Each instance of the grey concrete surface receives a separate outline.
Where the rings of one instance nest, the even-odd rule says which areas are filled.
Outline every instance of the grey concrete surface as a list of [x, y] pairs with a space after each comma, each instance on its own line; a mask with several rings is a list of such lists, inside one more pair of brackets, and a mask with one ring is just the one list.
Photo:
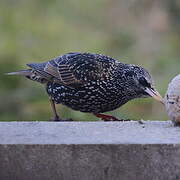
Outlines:
[[133, 121], [129, 122], [42, 122], [0, 122], [0, 180], [137, 180], [180, 180], [180, 127], [174, 127], [170, 121], [164, 122], [154, 121], [146, 121], [142, 124]]

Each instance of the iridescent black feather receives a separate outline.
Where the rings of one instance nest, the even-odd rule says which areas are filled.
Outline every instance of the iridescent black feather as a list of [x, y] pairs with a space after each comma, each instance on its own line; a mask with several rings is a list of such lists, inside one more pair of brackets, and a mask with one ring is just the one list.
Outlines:
[[42, 63], [38, 63], [26, 64], [32, 69], [26, 70], [29, 72], [25, 76], [30, 79], [36, 81], [46, 84], [46, 90], [49, 95], [57, 104], [61, 103], [75, 110], [82, 111], [82, 112], [99, 113], [113, 110], [119, 107], [127, 102], [132, 99], [142, 97], [148, 97], [149, 95], [144, 91], [146, 86], [152, 86], [152, 81], [151, 77], [147, 71], [143, 68], [138, 66], [126, 64], [120, 62], [110, 57], [98, 54], [84, 53], [69, 53], [53, 59], [47, 62]]

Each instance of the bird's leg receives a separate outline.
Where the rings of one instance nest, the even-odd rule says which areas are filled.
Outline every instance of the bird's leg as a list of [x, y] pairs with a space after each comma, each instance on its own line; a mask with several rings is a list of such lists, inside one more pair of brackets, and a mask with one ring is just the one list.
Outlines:
[[102, 114], [96, 113], [94, 113], [95, 116], [102, 119], [104, 121], [126, 121], [128, 120], [119, 119], [113, 116], [109, 115]]
[[54, 121], [62, 121], [59, 117], [56, 110], [55, 104], [51, 97], [49, 97], [49, 99], [53, 112], [54, 117], [50, 120]]
[[66, 119], [64, 120], [60, 119], [57, 113], [54, 101], [53, 100], [50, 96], [49, 98], [50, 102], [53, 112], [54, 116], [52, 119], [49, 120], [54, 121], [74, 121], [71, 119]]
[[95, 113], [94, 115], [99, 118], [100, 118], [104, 121], [119, 121], [119, 119], [117, 119], [117, 118], [110, 115], [101, 114], [97, 114]]

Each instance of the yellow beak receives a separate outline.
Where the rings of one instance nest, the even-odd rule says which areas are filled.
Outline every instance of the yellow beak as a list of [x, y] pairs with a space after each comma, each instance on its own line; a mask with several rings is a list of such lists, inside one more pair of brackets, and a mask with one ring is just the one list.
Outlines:
[[154, 89], [150, 88], [146, 88], [146, 90], [145, 91], [152, 97], [156, 100], [164, 104], [162, 96], [159, 94], [159, 92]]

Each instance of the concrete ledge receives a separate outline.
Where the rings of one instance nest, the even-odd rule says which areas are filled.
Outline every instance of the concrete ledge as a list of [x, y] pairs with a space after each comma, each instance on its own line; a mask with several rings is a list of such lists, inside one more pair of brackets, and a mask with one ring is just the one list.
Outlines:
[[46, 122], [0, 122], [0, 179], [5, 180], [19, 180], [23, 179], [30, 180], [80, 180], [160, 180], [180, 180], [180, 127], [174, 127], [171, 122], [157, 122], [147, 121], [142, 124], [135, 122], [66, 122], [62, 123]]

